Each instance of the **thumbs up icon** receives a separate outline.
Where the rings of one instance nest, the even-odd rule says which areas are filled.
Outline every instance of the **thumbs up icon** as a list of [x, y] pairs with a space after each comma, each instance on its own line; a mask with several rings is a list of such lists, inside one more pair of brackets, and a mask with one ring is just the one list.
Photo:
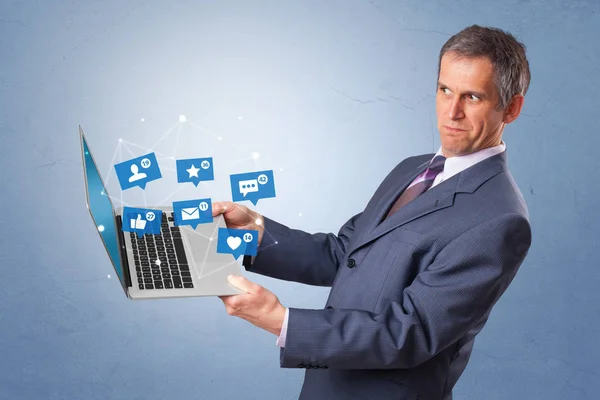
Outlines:
[[137, 229], [144, 230], [146, 226], [146, 222], [148, 221], [142, 219], [141, 216], [141, 214], [137, 214], [137, 219], [130, 219], [130, 228], [133, 229]]

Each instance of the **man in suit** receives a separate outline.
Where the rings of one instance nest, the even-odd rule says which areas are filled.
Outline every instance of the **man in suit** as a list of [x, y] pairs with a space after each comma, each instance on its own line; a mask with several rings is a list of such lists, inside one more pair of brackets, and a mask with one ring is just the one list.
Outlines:
[[441, 143], [438, 153], [415, 156], [401, 161], [383, 181], [363, 211], [349, 219], [337, 233], [312, 234], [289, 228], [241, 205], [229, 202], [214, 203], [214, 215], [223, 214], [228, 227], [259, 230], [259, 249], [256, 258], [244, 257], [244, 266], [249, 271], [284, 280], [332, 287], [324, 309], [312, 310], [284, 307], [272, 292], [242, 277], [230, 277], [230, 282], [247, 293], [222, 297], [228, 313], [242, 318], [278, 336], [281, 368], [307, 368], [300, 399], [452, 399], [452, 389], [466, 367], [476, 336], [484, 326], [494, 305], [509, 285], [528, 252], [531, 242], [531, 232], [526, 204], [507, 166], [506, 145], [502, 139], [504, 127], [519, 117], [529, 84], [530, 74], [524, 46], [511, 35], [500, 30], [473, 25], [451, 37], [440, 51], [436, 100], [437, 122]]

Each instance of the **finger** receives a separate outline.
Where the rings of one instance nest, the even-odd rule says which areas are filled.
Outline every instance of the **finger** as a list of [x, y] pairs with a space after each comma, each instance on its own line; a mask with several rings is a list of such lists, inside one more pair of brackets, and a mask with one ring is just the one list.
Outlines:
[[225, 208], [223, 202], [215, 202], [213, 203], [212, 204], [212, 216], [214, 217], [223, 213]]
[[226, 212], [227, 210], [232, 208], [233, 203], [228, 201], [224, 201], [222, 202], [218, 202], [212, 203], [212, 215], [213, 217]]
[[253, 294], [257, 292], [261, 287], [261, 286], [249, 280], [242, 276], [238, 275], [229, 275], [228, 278], [229, 283], [241, 290], [247, 293]]

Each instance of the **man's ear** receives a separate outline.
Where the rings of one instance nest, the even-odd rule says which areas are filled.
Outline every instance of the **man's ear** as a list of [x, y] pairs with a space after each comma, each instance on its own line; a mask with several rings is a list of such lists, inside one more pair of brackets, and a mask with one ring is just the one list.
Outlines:
[[520, 94], [515, 94], [512, 98], [509, 104], [504, 111], [503, 121], [506, 125], [510, 123], [517, 119], [521, 112], [524, 102], [524, 96]]

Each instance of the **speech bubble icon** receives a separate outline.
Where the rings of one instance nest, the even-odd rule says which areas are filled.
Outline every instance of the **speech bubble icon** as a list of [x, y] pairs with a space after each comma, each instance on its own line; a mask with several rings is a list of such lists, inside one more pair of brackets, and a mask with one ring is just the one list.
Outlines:
[[213, 222], [212, 211], [212, 203], [210, 198], [205, 199], [198, 199], [173, 202], [174, 224], [176, 226], [189, 225], [192, 229], [196, 229], [199, 224], [209, 223]]
[[242, 255], [256, 255], [258, 247], [258, 230], [248, 230], [228, 228], [219, 228], [217, 246], [217, 253], [232, 254], [235, 259], [237, 259]]
[[214, 168], [212, 157], [206, 158], [180, 159], [176, 160], [177, 180], [180, 183], [190, 182], [197, 186], [202, 181], [207, 181], [214, 180]]
[[150, 153], [145, 155], [122, 162], [114, 165], [115, 171], [122, 190], [125, 190], [137, 186], [144, 190], [148, 182], [162, 178], [162, 174], [156, 159], [155, 153]]
[[265, 171], [258, 171], [254, 172], [230, 175], [232, 198], [233, 202], [246, 200], [251, 201], [255, 206], [260, 199], [275, 197], [275, 189], [272, 169]]
[[253, 179], [249, 180], [239, 181], [239, 190], [240, 192], [245, 198], [248, 193], [257, 192], [258, 192], [258, 183], [257, 179]]
[[124, 207], [122, 218], [123, 221], [122, 226], [122, 230], [126, 232], [133, 232], [137, 233], [138, 237], [143, 237], [144, 234], [153, 234], [157, 235], [160, 234], [162, 215], [162, 211], [160, 210], [139, 208], [128, 207]]

